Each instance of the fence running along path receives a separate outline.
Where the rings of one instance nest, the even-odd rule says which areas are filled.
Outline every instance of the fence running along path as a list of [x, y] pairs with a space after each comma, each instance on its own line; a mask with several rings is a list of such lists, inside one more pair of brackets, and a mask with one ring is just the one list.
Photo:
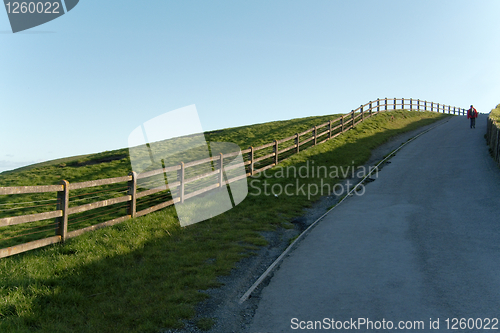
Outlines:
[[[55, 235], [5, 248], [0, 249], [0, 258], [9, 256], [56, 243], [63, 242], [68, 239], [96, 229], [117, 224], [131, 218], [142, 216], [174, 204], [216, 189], [246, 177], [251, 176], [271, 168], [280, 162], [301, 151], [331, 139], [351, 129], [368, 118], [381, 112], [399, 109], [434, 112], [457, 115], [466, 115], [466, 109], [415, 99], [384, 98], [364, 104], [349, 113], [289, 137], [256, 147], [251, 147], [241, 151], [245, 162], [229, 167], [233, 169], [244, 165], [247, 171], [245, 175], [224, 180], [223, 173], [229, 169], [224, 166], [226, 160], [239, 154], [239, 152], [215, 156], [211, 158], [184, 163], [166, 168], [145, 172], [138, 175], [133, 171], [127, 176], [74, 183], [63, 180], [59, 185], [37, 186], [0, 187], [0, 195], [9, 195], [56, 192], [57, 196], [56, 210], [40, 213], [2, 218], [0, 218], [0, 227], [12, 226], [45, 220], [55, 219]], [[70, 215], [119, 204], [127, 204], [127, 214], [107, 221], [76, 230], [68, 231], [68, 220]], [[70, 207], [70, 191], [120, 183], [126, 183], [127, 193], [121, 196], [76, 206]], [[141, 191], [137, 185], [137, 180], [164, 174], [175, 170], [178, 176], [177, 181], [161, 187]], [[159, 193], [167, 192], [166, 200], [149, 207], [137, 210], [139, 199]], [[186, 169], [204, 163], [210, 163], [213, 171], [186, 179]], [[217, 177], [217, 182], [209, 186], [196, 188], [186, 191], [187, 185], [208, 177]], [[497, 127], [489, 126], [490, 137], [496, 137], [495, 146], [496, 158], [498, 162], [499, 150], [498, 139], [500, 134]]]
[[487, 123], [487, 130], [486, 137], [487, 143], [490, 147], [490, 151], [495, 162], [500, 166], [500, 131], [499, 124], [495, 120], [488, 116]]

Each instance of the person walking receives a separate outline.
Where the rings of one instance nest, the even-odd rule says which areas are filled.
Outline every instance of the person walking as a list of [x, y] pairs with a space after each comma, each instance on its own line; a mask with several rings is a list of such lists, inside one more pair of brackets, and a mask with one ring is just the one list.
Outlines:
[[469, 110], [467, 112], [467, 118], [470, 119], [470, 129], [475, 128], [475, 120], [478, 116], [478, 113], [476, 109], [471, 105]]

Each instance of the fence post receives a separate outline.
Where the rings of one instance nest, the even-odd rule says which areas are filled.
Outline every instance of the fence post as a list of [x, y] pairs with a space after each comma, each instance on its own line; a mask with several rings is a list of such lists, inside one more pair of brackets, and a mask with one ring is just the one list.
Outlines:
[[417, 99], [417, 110], [420, 111], [420, 101], [421, 100]]
[[451, 112], [451, 106], [448, 106], [448, 114], [452, 113]]
[[498, 163], [498, 141], [500, 132], [496, 127], [494, 123], [489, 118], [488, 121], [490, 121], [491, 127], [490, 133], [490, 137], [489, 141], [490, 141], [489, 145], [493, 153], [493, 157], [496, 163], [497, 161]]
[[250, 162], [249, 166], [250, 176], [253, 176], [254, 172], [254, 148], [251, 146], [249, 147], [250, 151], [248, 157], [248, 158]]
[[434, 112], [433, 108], [434, 109], [433, 101], [432, 103], [431, 101], [431, 106], [430, 111], [433, 112]]
[[223, 186], [224, 181], [223, 164], [223, 154], [221, 153], [219, 153], [219, 159], [220, 157], [219, 166], [219, 188], [222, 188]]
[[493, 123], [490, 118], [488, 118], [486, 128], [486, 135], [488, 142], [488, 147], [489, 145], [492, 149], [493, 147]]
[[372, 114], [372, 101], [370, 101], [369, 108], [369, 116], [373, 115]]
[[386, 96], [385, 101], [385, 111], [387, 111], [388, 107], [388, 101]]
[[354, 128], [355, 121], [354, 116], [355, 118], [355, 112], [356, 111], [352, 110], [352, 117], [351, 115], [352, 121], [352, 128]]
[[313, 145], [316, 145], [317, 143], [317, 138], [316, 134], [317, 132], [317, 128], [318, 127], [314, 126], [313, 133], [314, 140], [313, 141]]
[[496, 127], [494, 123], [491, 119], [488, 119], [489, 122], [491, 126], [490, 135], [490, 140], [489, 138], [490, 143], [489, 145], [492, 150], [494, 159], [497, 163], [498, 161], [498, 140], [500, 132]]
[[500, 130], [496, 126], [495, 124], [496, 135], [497, 133], [496, 140], [496, 145], [495, 143], [496, 150], [496, 154], [495, 152], [496, 157], [496, 161], [497, 163], [500, 162], [499, 158], [500, 154]]
[[128, 204], [128, 215], [130, 215], [133, 219], [136, 215], [136, 204], [137, 184], [137, 173], [133, 171], [128, 174], [133, 178], [128, 182], [128, 193], [131, 197], [131, 199]]
[[332, 122], [333, 121], [329, 120], [328, 128], [329, 132], [328, 139], [331, 139], [332, 133], [331, 134], [332, 128]]
[[[274, 140], [274, 154], [275, 156], [274, 161], [275, 165], [277, 165], [279, 161], [278, 157], [279, 153], [278, 146], [278, 141], [276, 140]], [[316, 138], [315, 141], [316, 143]]]
[[377, 99], [377, 115], [380, 111], [380, 99]]
[[439, 103], [437, 103], [437, 111], [435, 112], [439, 113]]
[[394, 98], [394, 102], [393, 107], [394, 111], [396, 109], [396, 105], [397, 101], [396, 98]]
[[364, 120], [364, 114], [363, 105], [360, 106], [361, 119], [362, 123]]
[[427, 101], [424, 101], [424, 111], [427, 111]]
[[345, 132], [344, 131], [344, 115], [342, 115], [340, 121], [341, 129], [341, 133]]
[[410, 99], [410, 112], [412, 109], [412, 105], [413, 101], [411, 97]]
[[67, 237], [68, 217], [69, 195], [69, 182], [65, 180], [61, 180], [59, 184], [63, 185], [63, 190], [58, 192], [57, 197], [57, 210], [62, 210], [62, 216], [57, 218], [58, 228], [56, 234], [61, 236], [61, 241], [65, 241]]
[[179, 193], [180, 203], [183, 203], [184, 201], [185, 182], [185, 169], [184, 164], [182, 161], [180, 164], [180, 169], [178, 172], [178, 179], [180, 183], [179, 186]]
[[490, 145], [491, 135], [490, 120], [488, 117], [487, 122], [487, 129], [486, 136], [487, 144]]
[[489, 145], [493, 152], [494, 156], [493, 154], [494, 158], [496, 153], [493, 149], [494, 148], [496, 143], [495, 140], [495, 129], [494, 124], [491, 119], [488, 118], [488, 124], [490, 125], [490, 129], [488, 137]]
[[300, 148], [299, 135], [297, 132], [296, 134], [295, 142], [296, 146], [296, 153], [299, 153], [300, 149], [299, 146]]
[[492, 127], [491, 133], [491, 137], [490, 142], [491, 140], [490, 146], [493, 152], [494, 159], [497, 163], [498, 161], [498, 157], [499, 139], [500, 131], [498, 131], [498, 127], [497, 129], [495, 125], [492, 120], [491, 123], [491, 129]]

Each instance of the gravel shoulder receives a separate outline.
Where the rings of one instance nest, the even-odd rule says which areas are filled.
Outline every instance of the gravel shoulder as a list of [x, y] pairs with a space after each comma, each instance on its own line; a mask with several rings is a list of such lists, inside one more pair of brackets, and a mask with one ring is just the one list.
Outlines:
[[[279, 229], [275, 231], [262, 233], [268, 242], [267, 246], [260, 248], [254, 255], [239, 261], [229, 276], [222, 276], [218, 280], [222, 283], [222, 287], [203, 291], [211, 297], [198, 305], [196, 319], [185, 322], [185, 327], [180, 330], [168, 330], [163, 333], [192, 333], [207, 332], [211, 333], [248, 332], [249, 326], [259, 303], [261, 290], [272, 280], [273, 272], [269, 275], [243, 304], [239, 304], [239, 299], [280, 255], [290, 245], [290, 240], [297, 236], [326, 212], [331, 207], [337, 203], [339, 199], [333, 195], [323, 197], [313, 204], [311, 208], [306, 209], [304, 215], [291, 222], [295, 225], [295, 229]], [[373, 150], [370, 158], [364, 167], [374, 166], [388, 154], [413, 137], [430, 128], [447, 122], [450, 118], [446, 118], [430, 125], [396, 136], [388, 142]], [[209, 331], [203, 331], [196, 326], [196, 321], [203, 318], [212, 318], [215, 323]], [[349, 179], [351, 183], [357, 183], [358, 179]]]

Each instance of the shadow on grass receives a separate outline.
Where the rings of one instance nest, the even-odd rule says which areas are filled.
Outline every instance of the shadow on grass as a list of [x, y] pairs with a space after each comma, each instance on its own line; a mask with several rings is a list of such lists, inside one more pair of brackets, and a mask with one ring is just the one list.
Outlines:
[[229, 273], [233, 263], [241, 259], [249, 248], [248, 242], [259, 243], [257, 233], [240, 221], [221, 221], [216, 218], [190, 227], [181, 229], [173, 217], [175, 214], [171, 208], [148, 217], [131, 220], [117, 226], [81, 236], [66, 243], [7, 259], [2, 266], [2, 301], [0, 309], [0, 331], [5, 332], [15, 331], [66, 332], [158, 332], [159, 328], [182, 327], [182, 320], [194, 316], [194, 306], [208, 296], [198, 291], [219, 286], [215, 277]]

